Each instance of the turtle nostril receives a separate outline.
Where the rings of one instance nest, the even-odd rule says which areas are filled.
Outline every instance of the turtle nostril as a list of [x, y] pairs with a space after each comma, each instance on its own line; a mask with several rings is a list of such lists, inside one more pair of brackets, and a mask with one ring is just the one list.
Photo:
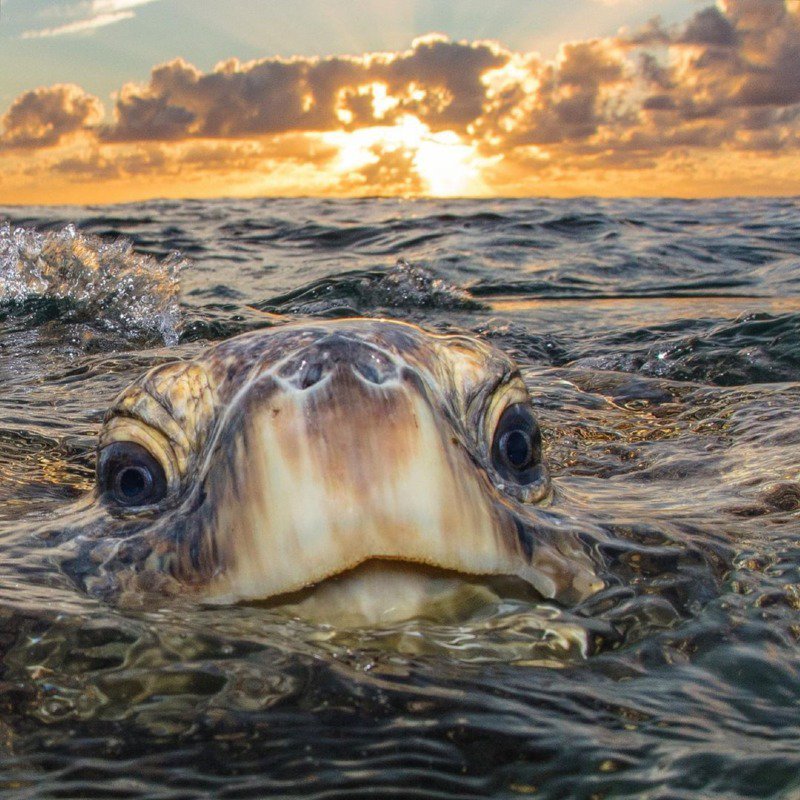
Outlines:
[[397, 367], [394, 361], [386, 354], [370, 344], [336, 335], [325, 338], [304, 349], [299, 355], [289, 360], [281, 367], [279, 374], [303, 390], [313, 387], [334, 370], [344, 368], [351, 371], [368, 383], [379, 385], [397, 375]]
[[354, 366], [355, 370], [368, 382], [379, 385], [385, 381], [386, 375], [381, 372], [378, 365], [371, 363], [370, 360], [358, 361]]
[[323, 372], [322, 366], [318, 360], [304, 365], [297, 377], [298, 388], [305, 389], [309, 388], [319, 382], [322, 376]]

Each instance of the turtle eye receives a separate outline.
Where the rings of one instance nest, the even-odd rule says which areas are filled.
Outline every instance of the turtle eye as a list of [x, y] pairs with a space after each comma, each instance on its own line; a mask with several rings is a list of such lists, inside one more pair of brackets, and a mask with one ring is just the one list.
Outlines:
[[101, 493], [117, 505], [128, 508], [152, 505], [164, 499], [167, 494], [167, 483], [165, 471], [156, 458], [143, 447], [133, 442], [121, 441], [106, 446], [99, 454], [97, 471], [98, 483]]
[[514, 404], [505, 409], [495, 430], [491, 453], [493, 465], [499, 474], [505, 479], [520, 484], [532, 483], [540, 478], [541, 451], [542, 447], [541, 434], [539, 427], [529, 407], [524, 404]]

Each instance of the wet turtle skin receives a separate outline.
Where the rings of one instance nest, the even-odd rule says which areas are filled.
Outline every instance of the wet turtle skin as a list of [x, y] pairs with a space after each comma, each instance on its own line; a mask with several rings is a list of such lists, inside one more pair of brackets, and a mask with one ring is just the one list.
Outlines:
[[280, 603], [302, 592], [322, 592], [328, 603], [363, 604], [366, 616], [407, 615], [431, 588], [431, 574], [450, 580], [508, 576], [529, 586], [538, 596], [575, 604], [603, 587], [578, 539], [552, 522], [546, 508], [551, 489], [530, 395], [512, 359], [485, 342], [465, 335], [437, 335], [410, 324], [385, 320], [350, 319], [291, 324], [247, 333], [213, 346], [195, 359], [155, 367], [123, 391], [107, 412], [98, 442], [97, 485], [85, 509], [83, 529], [74, 541], [70, 568], [89, 592], [118, 600], [146, 594], [190, 594], [215, 603], [258, 600]]

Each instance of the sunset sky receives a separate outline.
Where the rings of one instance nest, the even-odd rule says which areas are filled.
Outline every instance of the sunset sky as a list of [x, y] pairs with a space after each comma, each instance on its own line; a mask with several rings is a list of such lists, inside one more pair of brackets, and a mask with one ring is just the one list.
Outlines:
[[0, 21], [0, 203], [100, 203], [150, 198], [279, 195], [359, 196], [366, 195], [499, 196], [800, 194], [800, 0], [467, 0], [221, 0], [209, 5], [190, 0], [3, 0]]

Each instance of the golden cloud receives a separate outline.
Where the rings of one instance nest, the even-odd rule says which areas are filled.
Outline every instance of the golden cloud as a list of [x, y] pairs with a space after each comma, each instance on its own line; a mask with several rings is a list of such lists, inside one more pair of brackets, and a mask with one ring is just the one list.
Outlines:
[[407, 51], [348, 57], [228, 60], [206, 73], [180, 58], [155, 67], [145, 84], [125, 84], [117, 94], [110, 118], [104, 118], [101, 101], [72, 84], [37, 89], [17, 97], [1, 121], [0, 156], [6, 169], [2, 194], [21, 199], [45, 194], [25, 182], [48, 180], [47, 199], [77, 194], [79, 184], [117, 200], [165, 190], [169, 194], [506, 194], [583, 192], [616, 193], [721, 193], [749, 191], [797, 192], [793, 178], [800, 140], [800, 6], [796, 0], [723, 0], [673, 27], [655, 19], [638, 31], [623, 31], [616, 37], [564, 43], [553, 60], [509, 50], [494, 42], [456, 42], [436, 34], [417, 39]]
[[60, 84], [26, 92], [16, 98], [2, 120], [2, 134], [0, 138], [0, 146], [6, 147], [29, 148], [47, 147], [60, 143], [64, 137], [75, 132], [91, 128], [103, 119], [103, 107], [99, 100], [75, 84]]

